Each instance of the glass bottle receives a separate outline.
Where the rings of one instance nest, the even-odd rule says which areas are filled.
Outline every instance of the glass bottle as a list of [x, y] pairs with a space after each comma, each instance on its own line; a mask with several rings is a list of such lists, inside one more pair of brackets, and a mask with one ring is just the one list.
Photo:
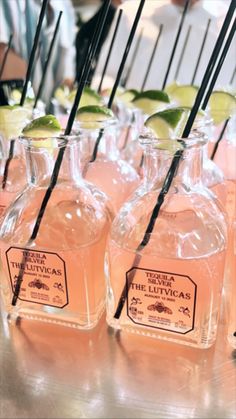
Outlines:
[[[94, 327], [103, 313], [105, 300], [105, 289], [104, 266], [105, 245], [111, 221], [110, 213], [106, 206], [106, 199], [105, 195], [87, 182], [83, 180], [79, 163], [79, 138], [71, 136], [45, 139], [22, 138], [26, 153], [28, 185], [7, 211], [0, 232], [0, 245], [2, 262], [1, 269], [1, 291], [5, 309], [11, 318], [21, 317], [51, 322], [83, 329], [88, 329]], [[52, 187], [51, 178], [56, 159], [64, 154], [56, 183]], [[38, 216], [44, 198], [50, 184], [51, 194], [40, 223]], [[36, 235], [35, 228], [38, 224], [39, 229]]]
[[[125, 201], [137, 187], [140, 179], [134, 168], [121, 158], [120, 153], [117, 147], [117, 135], [119, 135], [120, 127], [116, 120], [107, 120], [109, 121], [96, 122], [96, 127], [93, 123], [80, 123], [80, 125], [76, 125], [75, 129], [79, 132], [82, 138], [82, 145], [83, 173], [84, 178], [94, 184], [109, 197], [115, 214]], [[96, 144], [99, 138], [99, 145], [96, 150]]]
[[228, 337], [229, 341], [234, 348], [236, 348], [236, 279], [236, 128], [235, 130], [236, 117], [233, 117], [229, 122], [224, 137], [221, 141], [215, 154], [214, 160], [223, 171], [226, 181], [226, 186], [227, 196], [225, 205], [228, 216], [228, 228], [229, 240], [226, 257], [225, 275], [224, 284], [224, 293], [227, 310], [229, 327], [228, 325]]
[[[207, 348], [215, 342], [221, 300], [227, 231], [225, 218], [211, 193], [202, 183], [202, 172], [203, 148], [205, 144], [205, 136], [194, 132], [189, 139], [184, 140], [185, 147], [171, 186], [162, 206], [151, 233], [147, 230], [153, 210], [160, 192], [160, 187], [172, 160], [171, 153], [167, 162], [167, 149], [173, 145], [173, 140], [160, 140], [148, 138], [149, 155], [154, 154], [154, 158], [149, 158], [150, 164], [164, 161], [159, 174], [160, 180], [151, 175], [150, 187], [146, 186], [146, 193], [135, 193], [132, 199], [124, 205], [113, 222], [107, 248], [109, 268], [107, 304], [107, 322], [112, 327], [139, 334], [172, 341], [200, 348]], [[156, 169], [151, 166], [147, 169], [150, 173]]]

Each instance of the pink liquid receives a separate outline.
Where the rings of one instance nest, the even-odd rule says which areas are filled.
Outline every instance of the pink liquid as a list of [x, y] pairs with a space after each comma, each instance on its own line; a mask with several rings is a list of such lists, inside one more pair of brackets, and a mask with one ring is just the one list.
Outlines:
[[[223, 127], [223, 123], [219, 125], [213, 127], [213, 135], [208, 142], [208, 155], [210, 159], [212, 154], [212, 153], [214, 149], [215, 145], [216, 142], [219, 137]], [[218, 153], [219, 149], [219, 147], [217, 151], [216, 155]]]
[[68, 121], [68, 114], [62, 114], [58, 115], [58, 118], [61, 125], [62, 129], [65, 129]]
[[225, 208], [227, 196], [227, 192], [225, 182], [223, 182], [209, 187], [209, 189], [213, 192], [217, 199], [219, 201], [223, 208]]
[[[104, 256], [107, 236], [110, 224], [104, 215], [90, 205], [86, 205], [82, 202], [78, 203], [78, 192], [75, 191], [77, 198], [73, 200], [73, 195], [66, 189], [60, 193], [54, 193], [45, 214], [37, 237], [31, 248], [32, 254], [27, 261], [27, 268], [24, 275], [19, 298], [14, 308], [11, 304], [13, 292], [8, 269], [10, 265], [12, 281], [19, 275], [19, 266], [15, 263], [22, 263], [22, 251], [14, 247], [25, 248], [30, 236], [29, 226], [35, 222], [44, 191], [37, 191], [36, 195], [31, 197], [32, 202], [24, 213], [23, 218], [16, 227], [13, 236], [6, 241], [1, 241], [0, 246], [2, 258], [1, 281], [2, 295], [6, 311], [14, 316], [21, 316], [46, 321], [52, 321], [58, 323], [80, 328], [90, 328], [95, 326], [104, 310], [105, 298]], [[8, 256], [8, 266], [5, 252], [13, 246]], [[35, 257], [38, 253], [42, 256]]]
[[9, 167], [6, 185], [3, 191], [2, 186], [3, 176], [0, 176], [0, 220], [2, 216], [3, 217], [6, 210], [9, 206], [15, 199], [19, 192], [23, 190], [23, 189], [26, 184], [26, 171], [25, 162], [22, 157], [17, 156], [11, 160]]
[[[120, 317], [118, 320], [113, 317], [126, 280], [127, 274], [134, 264], [135, 253], [118, 247], [114, 242], [110, 241], [109, 247], [110, 261], [110, 296], [108, 300], [107, 315], [107, 321], [112, 327], [124, 329], [131, 332], [183, 343], [193, 346], [202, 347], [208, 347], [215, 341], [220, 305], [224, 265], [224, 252], [217, 253], [198, 258], [180, 259], [169, 259], [149, 254], [147, 247], [139, 263], [134, 265], [143, 269], [134, 275], [131, 287]], [[164, 280], [150, 278], [152, 270], [168, 276], [172, 274], [175, 279], [174, 283]], [[131, 320], [129, 316], [132, 304], [138, 310]], [[165, 306], [167, 311], [163, 313], [162, 309], [156, 310], [157, 303]], [[177, 295], [186, 295], [191, 294], [191, 298], [176, 298], [173, 293]], [[188, 331], [193, 320], [195, 317], [193, 330]], [[193, 283], [195, 283], [197, 291], [195, 294]], [[197, 302], [194, 308], [194, 294]], [[178, 275], [183, 278], [178, 282]]]
[[232, 220], [236, 218], [236, 179], [232, 180], [226, 180], [227, 199], [226, 200], [226, 209], [230, 220]]
[[226, 259], [225, 284], [226, 306], [228, 314], [228, 339], [231, 345], [236, 349], [236, 297], [235, 299], [236, 293], [236, 222], [231, 224], [229, 232], [229, 241]]
[[110, 161], [102, 160], [98, 158], [95, 162], [89, 164], [88, 169], [85, 176], [86, 179], [94, 184], [106, 194], [110, 198], [115, 212], [117, 212], [122, 205], [128, 198], [137, 187], [138, 187], [140, 179], [136, 171], [130, 166], [126, 163], [120, 160], [118, 161]]

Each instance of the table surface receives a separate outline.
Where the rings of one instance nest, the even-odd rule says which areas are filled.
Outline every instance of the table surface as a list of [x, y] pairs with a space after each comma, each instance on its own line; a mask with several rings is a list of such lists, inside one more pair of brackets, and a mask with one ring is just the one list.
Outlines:
[[216, 345], [209, 349], [201, 350], [129, 334], [124, 332], [118, 333], [107, 327], [104, 317], [93, 331], [85, 332], [64, 327], [26, 320], [22, 320], [18, 325], [9, 323], [2, 314], [0, 322], [0, 418], [159, 418], [236, 418], [236, 350], [231, 349], [227, 342], [223, 317], [219, 327]]

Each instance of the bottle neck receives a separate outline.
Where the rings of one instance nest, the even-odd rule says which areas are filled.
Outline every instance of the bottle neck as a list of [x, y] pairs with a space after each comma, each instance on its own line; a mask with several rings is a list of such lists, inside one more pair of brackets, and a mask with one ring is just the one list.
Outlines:
[[80, 129], [79, 134], [81, 137], [81, 157], [83, 161], [89, 161], [92, 156], [94, 151], [95, 145], [99, 142], [98, 150], [97, 154], [97, 158], [100, 159], [116, 160], [120, 158], [120, 153], [117, 146], [117, 139], [120, 131], [120, 127], [117, 123], [116, 125], [105, 126], [99, 129]]
[[181, 158], [177, 171], [174, 182], [175, 184], [180, 183], [188, 187], [193, 187], [198, 184], [202, 184], [202, 180], [203, 158], [203, 150], [204, 146], [197, 146], [184, 150], [183, 155]]
[[57, 182], [64, 182], [77, 183], [82, 180], [80, 158], [80, 142], [75, 139], [66, 141], [56, 138], [44, 140], [25, 139], [23, 140], [25, 148], [27, 175], [28, 183], [32, 186], [43, 186], [47, 187], [50, 183], [52, 173], [56, 162], [58, 163], [59, 157], [63, 157], [61, 163]]
[[[167, 150], [158, 147], [151, 144], [145, 146], [143, 167], [144, 181], [149, 187], [158, 188], [162, 185], [173, 160], [173, 153], [171, 153]], [[184, 149], [175, 174], [172, 185], [175, 186], [178, 184], [186, 185], [187, 187], [191, 187], [202, 182], [203, 154], [205, 145], [199, 144]]]

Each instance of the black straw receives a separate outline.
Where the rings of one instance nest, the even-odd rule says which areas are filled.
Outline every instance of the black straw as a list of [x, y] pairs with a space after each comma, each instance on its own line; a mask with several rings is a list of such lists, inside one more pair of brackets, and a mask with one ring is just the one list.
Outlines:
[[[90, 46], [84, 65], [79, 83], [77, 92], [75, 100], [69, 117], [70, 121], [67, 125], [65, 132], [65, 135], [70, 135], [71, 130], [82, 93], [84, 84], [88, 76], [92, 63], [93, 58], [102, 32], [107, 14], [110, 4], [110, 0], [106, 0], [101, 10], [99, 17], [92, 39]], [[67, 144], [67, 140], [65, 140], [65, 146], [61, 147], [58, 154], [53, 170], [49, 186], [46, 191], [31, 235], [29, 239], [27, 244], [28, 246], [36, 239], [40, 226], [43, 216], [52, 193], [57, 181], [61, 165], [63, 159]], [[24, 273], [25, 272], [21, 270], [18, 276], [14, 293], [12, 300], [12, 305], [16, 305], [19, 294]]]
[[37, 65], [40, 60], [42, 45], [42, 41], [39, 41], [37, 51], [37, 53], [34, 63], [31, 75], [31, 85], [35, 84], [34, 83], [34, 79], [36, 71]]
[[48, 0], [43, 0], [38, 22], [35, 35], [32, 49], [30, 55], [29, 62], [27, 70], [25, 82], [23, 88], [21, 97], [20, 106], [23, 106], [25, 101], [26, 96], [28, 87], [28, 84], [30, 80], [32, 70], [36, 52], [39, 40], [41, 30], [43, 21], [45, 15], [48, 2]]
[[[115, 96], [118, 87], [120, 82], [126, 61], [133, 41], [138, 24], [141, 17], [142, 11], [146, 0], [140, 0], [140, 3], [133, 23], [127, 43], [124, 52], [119, 69], [118, 70], [115, 82], [113, 86], [112, 92], [111, 92], [107, 107], [111, 109]], [[94, 162], [96, 160], [98, 149], [101, 139], [103, 135], [103, 129], [101, 129], [97, 138], [96, 141], [90, 163]], [[85, 166], [84, 173], [85, 174], [87, 169]]]
[[51, 57], [56, 39], [60, 24], [60, 21], [63, 13], [64, 12], [60, 11], [56, 24], [53, 36], [51, 42], [46, 60], [44, 65], [41, 79], [38, 91], [35, 99], [34, 108], [36, 108], [37, 104], [38, 101], [42, 94], [42, 89], [43, 91], [47, 71]]
[[69, 135], [71, 131], [79, 104], [83, 89], [87, 79], [92, 63], [100, 38], [103, 29], [110, 4], [111, 0], [106, 0], [101, 10], [100, 15], [96, 29], [94, 33], [88, 53], [85, 61], [84, 68], [82, 72], [74, 102], [70, 113], [65, 131], [65, 135]]
[[121, 84], [122, 84], [122, 87], [126, 87], [128, 82], [133, 68], [138, 54], [141, 43], [142, 38], [143, 34], [143, 28], [142, 28], [138, 37], [134, 50], [133, 54], [130, 61], [130, 65], [129, 66], [126, 74], [124, 79]]
[[159, 30], [154, 47], [148, 64], [146, 72], [144, 78], [141, 88], [141, 91], [143, 91], [145, 87], [148, 77], [149, 76], [152, 65], [156, 52], [157, 46], [158, 48], [159, 39], [160, 39], [163, 28], [163, 24], [161, 24]]
[[234, 78], [236, 73], [236, 65], [235, 67], [230, 80], [230, 85], [234, 84], [233, 83]]
[[146, 0], [140, 0], [140, 2], [135, 18], [126, 46], [122, 59], [113, 88], [110, 96], [108, 104], [108, 108], [111, 108], [118, 86], [120, 82], [121, 78], [127, 58], [131, 47], [136, 30], [141, 16], [144, 5]]
[[10, 142], [9, 154], [5, 164], [3, 176], [2, 181], [2, 190], [4, 190], [5, 189], [8, 175], [9, 166], [14, 154], [14, 149], [15, 141], [13, 138]]
[[5, 66], [9, 52], [11, 47], [13, 36], [13, 34], [11, 34], [9, 38], [8, 44], [5, 51], [3, 59], [0, 70], [0, 81], [2, 77], [2, 76]]
[[236, 26], [236, 18], [235, 18], [224, 47], [221, 55], [211, 81], [206, 95], [205, 96], [202, 106], [202, 109], [205, 110], [207, 106], [209, 99], [214, 87], [219, 74], [230, 46], [233, 38], [235, 34]]
[[179, 72], [182, 64], [186, 49], [188, 42], [192, 27], [192, 25], [189, 25], [189, 26], [185, 39], [182, 50], [180, 56], [177, 66], [174, 78], [174, 80], [177, 80], [178, 78]]
[[98, 89], [98, 93], [102, 92], [101, 91], [102, 86], [104, 78], [109, 62], [113, 48], [116, 37], [118, 30], [121, 18], [123, 11], [121, 8], [119, 11], [117, 20], [115, 28], [111, 42], [109, 48], [107, 56], [102, 73], [102, 74]]
[[211, 23], [211, 19], [208, 19], [208, 21], [204, 35], [200, 50], [196, 64], [193, 75], [191, 82], [191, 85], [193, 85], [195, 81], [196, 76], [199, 66], [203, 52], [206, 42], [207, 37], [209, 30], [210, 25]]
[[190, 0], [186, 0], [185, 6], [183, 12], [178, 29], [175, 41], [173, 47], [170, 57], [167, 69], [163, 83], [162, 88], [164, 91], [168, 78], [175, 54], [179, 40], [181, 34], [185, 19], [188, 9], [190, 2]]
[[230, 118], [228, 118], [225, 122], [218, 138], [215, 144], [214, 143], [214, 147], [210, 158], [212, 160], [214, 160], [215, 155], [218, 149], [220, 143], [224, 136], [224, 134], [228, 125]]
[[[206, 70], [194, 104], [182, 135], [182, 138], [186, 138], [189, 136], [191, 129], [199, 108], [208, 83], [217, 60], [222, 45], [233, 16], [236, 5], [235, 1], [231, 0], [229, 8], [213, 51]], [[169, 190], [180, 163], [184, 150], [178, 150], [174, 155], [172, 162], [168, 171], [162, 187], [157, 199], [157, 202], [152, 212], [149, 223], [145, 232], [143, 239], [135, 251], [140, 252], [148, 243], [151, 237], [152, 232], [161, 207], [164, 202], [165, 197]], [[126, 300], [127, 293], [132, 282], [133, 278], [131, 278], [128, 285], [125, 285], [122, 291], [114, 317], [114, 318], [119, 319]], [[135, 267], [137, 263], [141, 260], [141, 255], [136, 254], [133, 266]]]

